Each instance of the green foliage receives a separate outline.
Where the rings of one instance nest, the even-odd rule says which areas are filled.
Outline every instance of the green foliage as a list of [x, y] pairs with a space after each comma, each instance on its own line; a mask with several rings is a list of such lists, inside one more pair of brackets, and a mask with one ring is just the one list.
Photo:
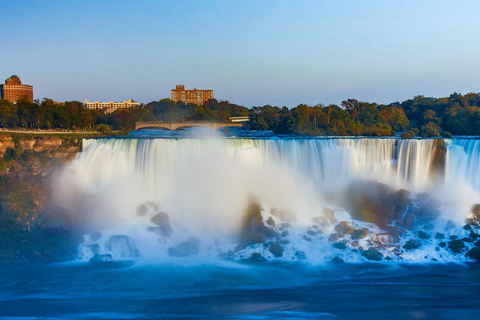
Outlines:
[[8, 147], [5, 152], [4, 157], [5, 161], [9, 162], [10, 161], [19, 159], [22, 154], [22, 150], [23, 149], [15, 147], [17, 148]]
[[418, 133], [419, 132], [418, 129], [414, 128], [412, 129], [407, 131], [401, 134], [401, 137], [404, 138], [411, 138], [415, 137]]
[[105, 124], [99, 124], [96, 129], [97, 129], [97, 131], [104, 133], [108, 133], [112, 131], [112, 129], [109, 125]]
[[430, 122], [423, 126], [420, 132], [420, 134], [424, 137], [435, 137], [440, 135], [440, 127], [433, 122]]

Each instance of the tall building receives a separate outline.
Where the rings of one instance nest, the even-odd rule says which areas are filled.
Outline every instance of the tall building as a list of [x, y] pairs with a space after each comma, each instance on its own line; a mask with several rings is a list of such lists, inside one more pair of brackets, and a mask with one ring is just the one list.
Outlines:
[[193, 103], [191, 104], [202, 105], [207, 101], [214, 98], [213, 90], [209, 89], [210, 90], [203, 90], [194, 88], [193, 90], [185, 90], [185, 85], [177, 85], [176, 88], [171, 90], [171, 99], [176, 102], [182, 101], [186, 104]]
[[8, 100], [12, 102], [16, 103], [20, 98], [25, 97], [31, 102], [33, 102], [33, 86], [27, 85], [22, 85], [20, 78], [16, 75], [12, 75], [11, 77], [6, 79], [4, 84], [0, 86], [0, 98]]
[[106, 102], [89, 102], [89, 100], [85, 100], [85, 107], [88, 109], [101, 110], [106, 109], [106, 113], [110, 113], [115, 111], [119, 109], [128, 108], [138, 107], [139, 103], [134, 101], [130, 99], [127, 100], [123, 102], [112, 102], [114, 101]]

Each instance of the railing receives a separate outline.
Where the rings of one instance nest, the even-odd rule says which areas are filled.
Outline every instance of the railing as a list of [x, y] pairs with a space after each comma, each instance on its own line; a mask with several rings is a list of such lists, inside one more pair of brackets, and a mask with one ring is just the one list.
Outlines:
[[231, 124], [236, 122], [226, 121], [147, 121], [145, 122], [136, 122], [136, 124], [175, 124], [182, 123], [180, 124], [197, 123], [216, 124]]

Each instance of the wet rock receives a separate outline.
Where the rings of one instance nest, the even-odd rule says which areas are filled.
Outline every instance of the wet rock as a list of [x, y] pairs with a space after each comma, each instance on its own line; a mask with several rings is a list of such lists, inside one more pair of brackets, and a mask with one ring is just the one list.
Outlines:
[[311, 229], [307, 231], [307, 234], [310, 236], [315, 236], [321, 233], [321, 231], [319, 230], [313, 230]]
[[356, 247], [360, 246], [359, 245], [359, 242], [357, 241], [353, 241], [353, 243], [352, 241], [350, 245]]
[[480, 241], [478, 241], [474, 243], [475, 246], [480, 247]]
[[283, 221], [292, 222], [297, 220], [297, 218], [295, 212], [292, 210], [278, 210], [274, 208], [272, 208], [270, 214], [279, 218]]
[[450, 230], [456, 227], [455, 223], [454, 223], [450, 218], [447, 222], [445, 229], [446, 230]]
[[469, 250], [466, 254], [467, 257], [474, 260], [479, 261], [480, 259], [480, 247], [477, 246]]
[[90, 246], [90, 249], [92, 253], [97, 254], [99, 253], [100, 248], [99, 244], [94, 244]]
[[274, 227], [275, 227], [275, 222], [272, 217], [269, 217], [269, 219], [267, 219], [266, 223], [271, 226]]
[[452, 235], [448, 238], [451, 240], [457, 240], [458, 238], [458, 236], [456, 235]]
[[480, 219], [480, 204], [474, 204], [471, 209], [471, 213], [473, 214], [474, 218], [479, 219]]
[[303, 240], [305, 240], [309, 242], [311, 242], [312, 239], [309, 237], [305, 235], [303, 236]]
[[328, 241], [333, 242], [338, 240], [339, 239], [344, 237], [344, 235], [338, 233], [334, 233], [329, 236]]
[[102, 255], [97, 254], [88, 261], [91, 262], [95, 263], [102, 262], [109, 262], [113, 260], [113, 258], [111, 254], [100, 254]]
[[419, 238], [425, 240], [431, 239], [430, 238], [430, 237], [426, 232], [422, 231], [418, 231], [418, 233], [417, 233]]
[[90, 237], [91, 241], [95, 242], [99, 240], [102, 236], [101, 232], [92, 232], [90, 235]]
[[158, 211], [159, 209], [158, 205], [155, 203], [151, 202], [147, 202], [146, 205], [151, 207], [154, 208], [155, 211]]
[[416, 240], [408, 240], [403, 246], [402, 248], [406, 250], [413, 250], [418, 248], [422, 245]]
[[252, 253], [252, 254], [249, 259], [255, 261], [263, 261], [267, 260], [260, 254], [261, 253], [256, 252]]
[[274, 242], [269, 248], [269, 252], [273, 254], [276, 258], [283, 256], [284, 250], [284, 249], [278, 242]]
[[173, 232], [173, 230], [171, 227], [170, 222], [169, 215], [163, 212], [160, 212], [151, 218], [151, 222], [158, 226], [158, 228], [150, 227], [146, 229], [149, 231], [154, 232], [162, 236], [166, 237], [170, 237]]
[[468, 237], [466, 237], [461, 239], [460, 240], [467, 243], [473, 243], [474, 241], [475, 240]]
[[465, 247], [465, 245], [463, 241], [461, 240], [453, 240], [448, 242], [448, 247], [452, 252], [457, 253], [461, 253]]
[[353, 234], [355, 231], [355, 229], [350, 226], [347, 221], [341, 221], [340, 223], [336, 225], [334, 229], [337, 233], [344, 234]]
[[469, 234], [469, 237], [473, 239], [477, 239], [479, 236], [478, 234], [473, 231], [472, 230]]
[[148, 207], [144, 204], [142, 204], [137, 207], [137, 215], [140, 216], [144, 216], [148, 211]]
[[363, 251], [361, 255], [367, 259], [367, 260], [376, 261], [381, 261], [383, 257], [383, 255], [379, 252], [375, 250], [371, 249], [370, 249]]
[[300, 260], [304, 260], [306, 257], [305, 253], [302, 251], [296, 251], [295, 253], [295, 257]]
[[336, 218], [335, 219], [335, 214], [334, 210], [330, 209], [326, 207], [323, 207], [322, 209], [322, 213], [327, 220], [331, 222], [329, 223], [336, 223], [338, 222]]
[[124, 235], [112, 235], [106, 243], [106, 247], [114, 256], [124, 258], [135, 257], [139, 257], [139, 252], [136, 246], [134, 239]]
[[341, 242], [336, 242], [338, 243], [333, 243], [332, 246], [337, 249], [343, 250], [347, 249], [347, 247], [345, 243]]
[[267, 238], [272, 237], [278, 237], [278, 233], [271, 228], [263, 224], [263, 219], [261, 213], [262, 209], [258, 201], [254, 199], [252, 199], [245, 213], [245, 216], [240, 233], [240, 242], [236, 250], [240, 250], [252, 244], [261, 243], [265, 242]]
[[353, 232], [351, 236], [353, 240], [354, 239], [360, 239], [364, 238], [370, 233], [368, 229], [364, 228], [360, 229], [358, 229]]
[[426, 230], [431, 230], [435, 229], [435, 225], [431, 223], [430, 223], [424, 226], [425, 231]]
[[469, 230], [473, 227], [469, 224], [467, 224], [463, 226], [463, 229], [465, 230]]
[[329, 220], [325, 217], [321, 216], [323, 217], [315, 217], [312, 221], [317, 224], [321, 226], [328, 226], [330, 224]]
[[287, 237], [289, 234], [288, 230], [286, 230], [282, 232], [280, 236], [283, 237]]
[[439, 245], [439, 247], [443, 248], [446, 247], [446, 242], [440, 242]]
[[174, 247], [170, 247], [168, 250], [168, 254], [171, 256], [176, 257], [186, 257], [200, 253], [199, 252], [200, 241], [198, 237], [192, 236], [188, 238], [188, 240], [181, 243]]
[[344, 263], [344, 260], [337, 256], [335, 256], [331, 261], [335, 263]]
[[440, 240], [445, 238], [445, 235], [441, 233], [439, 233], [437, 232], [435, 236], [435, 240], [436, 239]]
[[440, 206], [440, 202], [436, 200], [432, 199], [431, 201], [423, 205], [415, 212], [418, 218], [419, 218], [419, 222], [423, 224], [426, 224], [437, 218], [441, 215], [441, 213], [438, 209]]
[[412, 211], [408, 211], [403, 220], [403, 226], [408, 230], [414, 230], [415, 226], [415, 216]]

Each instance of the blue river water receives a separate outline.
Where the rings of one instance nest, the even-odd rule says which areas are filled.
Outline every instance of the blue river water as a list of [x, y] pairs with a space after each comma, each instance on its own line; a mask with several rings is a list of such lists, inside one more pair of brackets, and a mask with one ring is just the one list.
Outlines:
[[222, 265], [144, 265], [94, 265], [82, 263], [6, 265], [0, 266], [0, 315], [2, 319], [480, 319], [480, 310], [478, 299], [480, 292], [480, 264], [414, 265], [354, 264], [329, 264], [316, 267], [298, 264], [278, 264], [269, 262], [261, 264], [226, 263]]

